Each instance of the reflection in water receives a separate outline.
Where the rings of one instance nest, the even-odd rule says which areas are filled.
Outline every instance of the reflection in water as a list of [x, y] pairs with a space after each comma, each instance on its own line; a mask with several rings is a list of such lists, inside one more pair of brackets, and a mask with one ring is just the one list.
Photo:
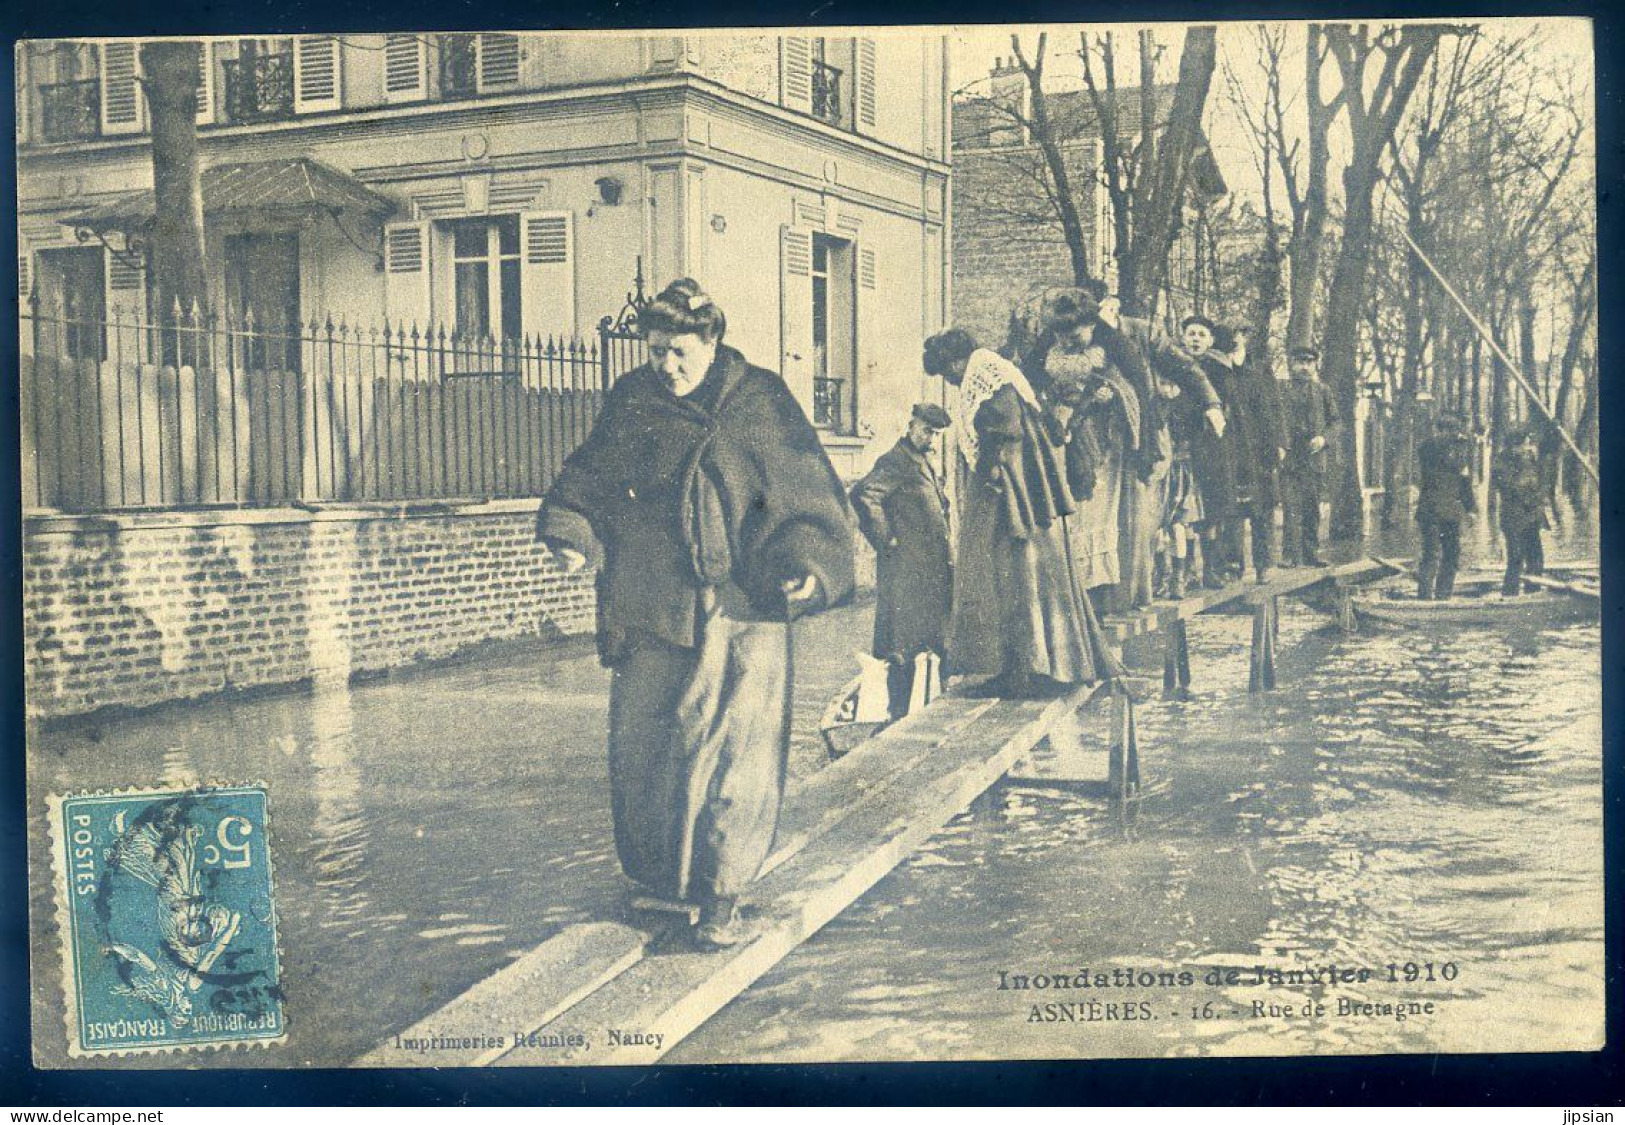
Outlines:
[[338, 555], [351, 565], [325, 569], [319, 579], [307, 584], [309, 664], [317, 671], [309, 707], [311, 786], [315, 807], [312, 830], [316, 882], [326, 907], [320, 923], [324, 928], [348, 930], [351, 937], [361, 937], [370, 904], [365, 888], [368, 826], [361, 803], [350, 683], [354, 662], [350, 634], [351, 575], [359, 572], [355, 539], [360, 523], [345, 521], [312, 525], [314, 556]]
[[311, 740], [310, 744], [311, 786], [315, 807], [311, 825], [316, 883], [326, 907], [319, 923], [327, 928], [351, 931], [350, 936], [362, 936], [371, 906], [366, 887], [369, 829], [361, 799], [361, 778], [355, 763], [353, 719], [348, 683], [323, 676], [310, 701]]
[[163, 751], [160, 778], [160, 788], [189, 789], [205, 783], [199, 773], [191, 750], [184, 742], [167, 746]]

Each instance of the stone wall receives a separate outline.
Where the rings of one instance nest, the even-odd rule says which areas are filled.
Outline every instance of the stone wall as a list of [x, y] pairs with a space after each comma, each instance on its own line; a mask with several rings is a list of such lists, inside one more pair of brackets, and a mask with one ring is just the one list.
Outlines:
[[537, 499], [458, 505], [385, 506], [163, 513], [92, 517], [32, 516], [25, 521], [23, 549], [25, 662], [29, 712], [36, 717], [64, 716], [116, 705], [140, 706], [223, 691], [386, 669], [447, 656], [483, 642], [521, 637], [590, 634], [595, 617], [592, 575], [564, 576], [532, 535]]

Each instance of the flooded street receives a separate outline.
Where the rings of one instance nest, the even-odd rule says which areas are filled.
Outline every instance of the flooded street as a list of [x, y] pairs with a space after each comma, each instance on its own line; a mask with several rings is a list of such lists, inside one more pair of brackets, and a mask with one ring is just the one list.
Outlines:
[[[1191, 628], [1194, 697], [1139, 708], [1142, 771], [1155, 792], [1122, 817], [1097, 800], [1030, 783], [999, 786], [670, 1055], [671, 1062], [1272, 1053], [1513, 1049], [1552, 1041], [1573, 1006], [1602, 1011], [1602, 883], [1599, 629], [1593, 622], [1525, 632], [1335, 634], [1321, 615], [1282, 604], [1280, 691], [1247, 695], [1247, 617], [1204, 617]], [[357, 685], [334, 685], [56, 726], [35, 732], [30, 757], [35, 910], [47, 918], [54, 905], [43, 877], [46, 795], [128, 783], [263, 782], [267, 787], [290, 1038], [282, 1047], [187, 1056], [185, 1065], [340, 1065], [423, 1017], [568, 924], [619, 917], [624, 890], [612, 852], [603, 743], [608, 680], [588, 644], [528, 645]], [[815, 719], [867, 638], [872, 607], [864, 603], [800, 627], [793, 773], [804, 776], [822, 764]], [[1194, 984], [1112, 987], [1088, 993], [1000, 988], [1001, 977], [1114, 972], [1192, 972]], [[1334, 965], [1373, 971], [1366, 982], [1276, 986], [1203, 983], [1211, 971]], [[51, 927], [35, 926], [36, 1026], [60, 1028], [60, 965]], [[1432, 1002], [1433, 1012], [1408, 1018], [1336, 1014], [1339, 997], [1351, 1003]], [[1112, 1003], [1114, 1018], [1050, 1019], [1045, 1004]], [[41, 1061], [66, 1064], [63, 1037], [39, 1036]], [[1293, 1015], [1318, 1001], [1331, 1015]], [[1255, 1016], [1255, 1001], [1287, 1012]]]
[[[613, 852], [604, 739], [609, 680], [589, 641], [524, 643], [457, 662], [349, 685], [332, 684], [51, 726], [30, 733], [31, 908], [39, 919], [52, 919], [44, 801], [52, 794], [109, 789], [143, 777], [155, 788], [234, 782], [265, 783], [289, 1031], [285, 1045], [188, 1056], [187, 1065], [337, 1065], [359, 1056], [570, 924], [622, 917], [625, 889]], [[829, 698], [853, 673], [852, 645], [866, 643], [872, 610], [868, 603], [798, 625], [798, 674], [792, 774], [804, 777], [826, 760], [815, 724]], [[61, 1029], [61, 968], [54, 926], [33, 927], [36, 1027]], [[68, 1063], [61, 1033], [37, 1039], [38, 1056], [50, 1066]], [[162, 1065], [150, 1055], [133, 1065]]]
[[[1579, 626], [1511, 641], [1491, 632], [1337, 638], [1309, 612], [1282, 613], [1282, 690], [1261, 699], [1246, 695], [1248, 619], [1206, 619], [1192, 631], [1195, 699], [1140, 708], [1141, 770], [1167, 788], [1142, 802], [1126, 826], [1099, 801], [1013, 784], [997, 789], [685, 1043], [670, 1057], [693, 1062], [717, 1055], [789, 1061], [876, 1058], [1140, 1056], [1529, 1049], [1551, 1041], [1583, 1000], [1601, 1012], [1603, 928], [1598, 628]], [[1324, 966], [1375, 969], [1372, 981], [1338, 987], [1206, 987], [1202, 979], [1215, 968]], [[1000, 989], [1000, 974], [1063, 975], [1190, 970], [1192, 986], [1045, 991]], [[1337, 1018], [1337, 998], [1358, 1002], [1433, 1001], [1433, 1015]], [[1433, 964], [1434, 982], [1406, 983], [1405, 963]], [[1094, 1002], [1075, 1022], [1043, 1005]], [[1289, 1016], [1253, 1018], [1255, 1000], [1290, 1010]], [[1304, 1019], [1303, 1006], [1318, 1001], [1332, 1014]]]

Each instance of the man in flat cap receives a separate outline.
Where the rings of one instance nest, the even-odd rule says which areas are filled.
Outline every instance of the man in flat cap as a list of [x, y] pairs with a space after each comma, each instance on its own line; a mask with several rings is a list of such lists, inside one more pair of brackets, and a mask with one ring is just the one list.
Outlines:
[[1303, 565], [1317, 567], [1326, 565], [1319, 556], [1321, 505], [1325, 494], [1326, 452], [1340, 421], [1331, 391], [1317, 377], [1320, 354], [1313, 346], [1296, 346], [1289, 351], [1289, 379], [1283, 391], [1289, 445], [1281, 470], [1283, 518], [1283, 562], [1290, 566]]
[[860, 529], [877, 553], [877, 601], [872, 652], [880, 659], [907, 660], [921, 652], [944, 653], [946, 631], [952, 608], [953, 577], [948, 518], [948, 500], [930, 457], [937, 451], [940, 433], [951, 425], [948, 413], [939, 404], [923, 403], [915, 406], [906, 432], [850, 492]]

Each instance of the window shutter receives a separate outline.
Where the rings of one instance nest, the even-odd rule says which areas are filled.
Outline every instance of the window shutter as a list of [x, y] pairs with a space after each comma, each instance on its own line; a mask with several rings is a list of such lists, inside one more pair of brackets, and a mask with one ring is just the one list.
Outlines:
[[786, 108], [810, 114], [812, 107], [812, 45], [809, 37], [780, 37], [780, 104]]
[[780, 308], [781, 318], [781, 373], [786, 383], [811, 418], [814, 363], [812, 311], [812, 233], [808, 229], [786, 225], [781, 228]]
[[861, 288], [871, 290], [877, 288], [876, 261], [876, 255], [873, 249], [859, 247], [859, 281]]
[[144, 128], [145, 104], [139, 81], [139, 59], [137, 42], [133, 40], [121, 40], [103, 43], [101, 58], [101, 126], [104, 134], [121, 134], [138, 133]]
[[426, 331], [431, 321], [430, 283], [431, 275], [429, 225], [427, 221], [387, 223], [384, 230], [386, 314], [392, 329], [417, 327]]
[[132, 252], [109, 249], [104, 254], [107, 293], [106, 308], [110, 314], [116, 310], [126, 319], [146, 313], [146, 271], [144, 261]]
[[198, 43], [199, 59], [199, 80], [197, 90], [197, 112], [196, 119], [199, 124], [206, 124], [214, 122], [214, 93], [215, 83], [213, 49], [210, 43], [204, 41]]
[[[149, 317], [146, 271], [144, 261], [135, 255], [108, 248], [103, 253], [105, 289], [104, 301], [105, 319], [105, 355], [110, 358], [127, 360], [140, 354], [141, 326]], [[122, 246], [122, 240], [115, 240], [115, 246]]]
[[21, 302], [26, 303], [33, 295], [32, 254], [25, 250], [18, 255], [18, 295]]
[[872, 38], [858, 38], [856, 48], [856, 81], [855, 96], [859, 129], [872, 131], [876, 124], [876, 41]]
[[479, 87], [482, 92], [517, 85], [519, 77], [519, 40], [516, 34], [480, 33], [477, 44]]
[[425, 40], [415, 35], [392, 35], [387, 38], [385, 53], [385, 98], [389, 103], [421, 100], [427, 96], [427, 53]]
[[294, 59], [295, 110], [298, 114], [340, 109], [340, 57], [338, 40], [330, 36], [301, 36], [295, 38]]
[[572, 213], [565, 211], [550, 211], [521, 214], [521, 322], [526, 335], [571, 337], [575, 332], [575, 281]]

